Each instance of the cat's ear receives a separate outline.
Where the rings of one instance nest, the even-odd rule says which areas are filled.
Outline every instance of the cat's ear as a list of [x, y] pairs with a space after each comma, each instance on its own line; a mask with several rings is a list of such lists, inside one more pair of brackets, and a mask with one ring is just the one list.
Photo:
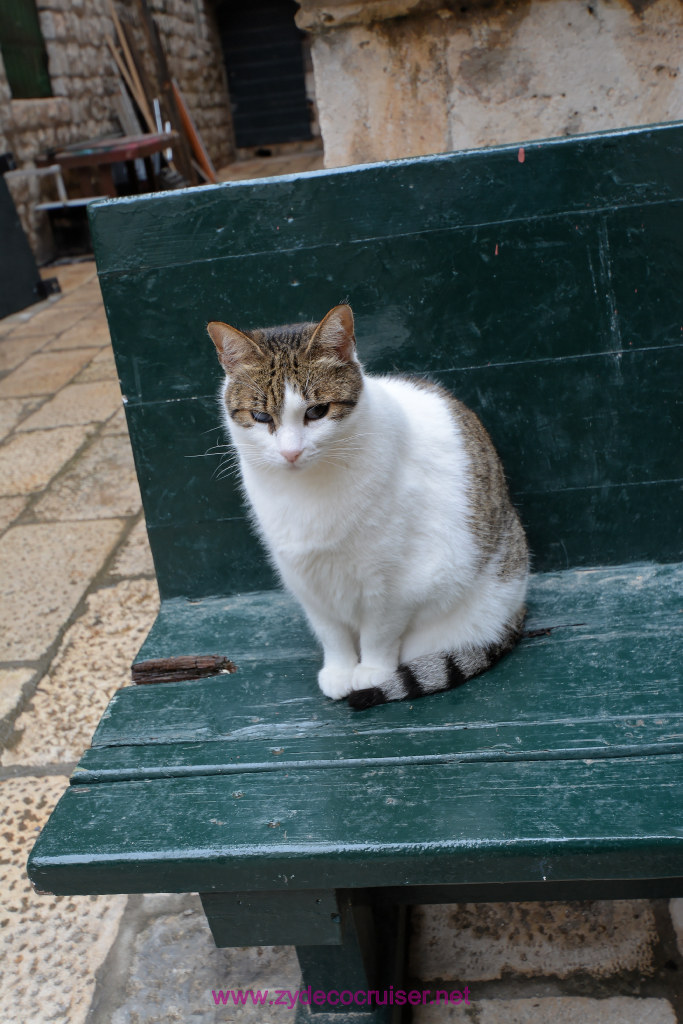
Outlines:
[[308, 347], [309, 352], [315, 344], [331, 350], [344, 362], [350, 362], [354, 356], [356, 344], [354, 332], [354, 322], [352, 310], [347, 304], [336, 306], [330, 310], [318, 325], [311, 338]]
[[226, 373], [230, 373], [241, 363], [253, 360], [254, 355], [259, 351], [257, 344], [250, 338], [235, 328], [221, 322], [210, 322], [206, 328], [216, 348], [219, 360]]

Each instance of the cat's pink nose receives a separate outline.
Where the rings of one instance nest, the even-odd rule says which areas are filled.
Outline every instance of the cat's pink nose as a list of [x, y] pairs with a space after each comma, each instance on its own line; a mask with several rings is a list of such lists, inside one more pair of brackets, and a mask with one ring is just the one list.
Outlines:
[[292, 449], [290, 450], [281, 450], [281, 454], [287, 461], [291, 463], [295, 463], [301, 454], [303, 449]]

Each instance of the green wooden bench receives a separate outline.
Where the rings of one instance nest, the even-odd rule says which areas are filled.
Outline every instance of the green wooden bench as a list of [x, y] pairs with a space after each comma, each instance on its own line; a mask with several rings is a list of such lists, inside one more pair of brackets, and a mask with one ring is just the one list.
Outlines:
[[[647, 897], [683, 895], [683, 456], [683, 126], [679, 124], [607, 134], [97, 203], [92, 210], [93, 235], [161, 594], [161, 610], [137, 660], [219, 654], [239, 666], [236, 674], [122, 689], [115, 696], [30, 858], [29, 875], [37, 888], [61, 894], [198, 891], [218, 945], [294, 944], [306, 987], [352, 991], [401, 983], [405, 905], [451, 901]], [[492, 671], [459, 689], [415, 702], [384, 705], [360, 714], [323, 697], [315, 681], [320, 655], [297, 606], [277, 586], [245, 518], [237, 483], [211, 452], [222, 442], [216, 397], [221, 374], [204, 324], [217, 317], [246, 327], [315, 318], [345, 298], [354, 306], [360, 355], [369, 371], [429, 372], [480, 413], [500, 452], [534, 552], [527, 639]], [[350, 1008], [313, 1005], [298, 1016], [342, 1021]], [[364, 1021], [388, 1021], [391, 1008], [353, 1006]]]

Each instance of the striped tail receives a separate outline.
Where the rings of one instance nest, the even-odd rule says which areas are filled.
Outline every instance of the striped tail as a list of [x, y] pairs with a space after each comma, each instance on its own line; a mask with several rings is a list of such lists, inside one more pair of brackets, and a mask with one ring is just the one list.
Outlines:
[[380, 685], [352, 692], [348, 697], [348, 704], [355, 710], [362, 710], [391, 701], [413, 700], [429, 694], [456, 688], [476, 676], [489, 669], [516, 645], [521, 636], [525, 608], [513, 626], [509, 627], [503, 639], [487, 646], [462, 648], [451, 652], [441, 652], [416, 658], [406, 663], [400, 664], [393, 675]]

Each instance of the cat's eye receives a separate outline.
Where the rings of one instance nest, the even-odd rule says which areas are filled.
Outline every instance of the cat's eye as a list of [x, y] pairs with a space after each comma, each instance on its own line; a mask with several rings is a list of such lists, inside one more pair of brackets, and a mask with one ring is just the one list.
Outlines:
[[257, 422], [262, 423], [272, 423], [273, 421], [271, 415], [265, 412], [261, 411], [257, 411], [251, 410], [251, 414], [253, 419]]
[[329, 410], [330, 403], [323, 404], [319, 404], [308, 408], [305, 415], [306, 420], [316, 420], [324, 418], [327, 414]]

